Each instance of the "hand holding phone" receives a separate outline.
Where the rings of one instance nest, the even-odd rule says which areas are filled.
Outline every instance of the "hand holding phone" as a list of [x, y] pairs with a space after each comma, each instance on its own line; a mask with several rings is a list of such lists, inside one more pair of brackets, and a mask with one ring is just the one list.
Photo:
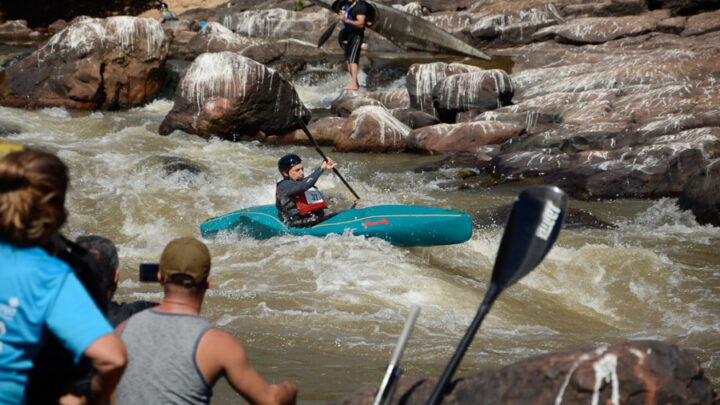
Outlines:
[[159, 263], [140, 263], [139, 268], [139, 282], [158, 282], [158, 278], [157, 275], [159, 271]]

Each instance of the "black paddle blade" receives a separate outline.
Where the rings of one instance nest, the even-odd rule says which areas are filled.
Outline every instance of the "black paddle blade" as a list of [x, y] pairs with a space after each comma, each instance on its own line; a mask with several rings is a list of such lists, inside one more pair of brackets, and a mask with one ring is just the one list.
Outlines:
[[513, 205], [498, 252], [493, 270], [491, 283], [497, 285], [501, 290], [513, 284], [532, 270], [540, 263], [552, 246], [557, 237], [564, 219], [567, 207], [567, 196], [560, 188], [553, 186], [533, 186], [520, 193], [518, 199]]
[[320, 48], [329, 38], [332, 34], [337, 24], [338, 20], [334, 19], [323, 32], [321, 36], [318, 41], [317, 47]]

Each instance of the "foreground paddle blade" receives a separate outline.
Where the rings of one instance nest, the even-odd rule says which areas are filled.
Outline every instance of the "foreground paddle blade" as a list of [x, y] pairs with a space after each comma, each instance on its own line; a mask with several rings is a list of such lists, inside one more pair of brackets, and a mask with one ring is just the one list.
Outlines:
[[489, 287], [475, 316], [433, 390], [427, 405], [437, 405], [444, 394], [445, 388], [455, 372], [487, 313], [496, 299], [503, 290], [517, 281], [536, 267], [545, 256], [555, 241], [560, 230], [567, 206], [567, 195], [555, 186], [533, 186], [520, 193], [518, 199], [514, 204], [506, 225], [496, 259]]
[[503, 289], [515, 283], [538, 265], [549, 251], [558, 235], [564, 218], [567, 206], [567, 195], [556, 186], [533, 186], [520, 193], [518, 199], [513, 205], [497, 255], [492, 275], [492, 283]]

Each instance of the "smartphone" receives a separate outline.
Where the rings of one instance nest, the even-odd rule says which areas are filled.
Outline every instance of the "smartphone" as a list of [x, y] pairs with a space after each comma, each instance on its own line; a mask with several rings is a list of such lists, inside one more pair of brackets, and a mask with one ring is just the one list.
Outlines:
[[139, 282], [158, 282], [157, 275], [159, 269], [159, 263], [140, 263], [139, 268]]

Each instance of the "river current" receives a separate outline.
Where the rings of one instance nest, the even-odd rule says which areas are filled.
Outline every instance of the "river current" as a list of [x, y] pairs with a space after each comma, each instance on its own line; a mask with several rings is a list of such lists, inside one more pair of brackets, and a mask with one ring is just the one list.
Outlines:
[[[439, 376], [476, 311], [488, 285], [503, 227], [478, 220], [470, 240], [460, 245], [400, 249], [380, 240], [344, 235], [321, 237], [280, 237], [259, 241], [230, 234], [206, 241], [213, 257], [212, 282], [201, 314], [243, 342], [255, 367], [269, 380], [291, 379], [298, 383], [300, 404], [317, 404], [336, 400], [367, 384], [379, 384], [405, 320], [414, 304], [422, 308], [402, 360], [404, 375]], [[564, 229], [544, 262], [525, 278], [502, 293], [482, 325], [455, 376], [505, 366], [529, 356], [638, 339], [661, 339], [692, 350], [716, 388], [720, 386], [720, 228], [698, 225], [690, 213], [677, 210], [674, 199], [589, 202], [570, 200], [570, 208], [582, 209], [617, 227], [606, 229], [578, 227]], [[11, 129], [2, 137], [56, 153], [70, 168], [72, 181], [68, 198], [69, 220], [62, 232], [72, 239], [84, 234], [104, 234], [117, 244], [121, 260], [121, 282], [115, 298], [119, 300], [161, 299], [159, 284], [137, 282], [138, 263], [157, 261], [164, 245], [171, 239], [185, 235], [200, 237], [199, 225], [207, 218], [245, 207], [273, 202], [278, 158], [289, 151], [300, 154], [311, 171], [321, 163], [314, 148], [207, 140], [177, 131], [166, 138], [156, 132], [173, 103], [169, 100], [157, 100], [143, 107], [120, 112], [82, 112], [59, 109], [28, 110], [0, 108], [0, 126]], [[338, 169], [368, 205], [400, 203], [460, 209], [479, 219], [493, 208], [511, 203], [521, 188], [505, 186], [470, 192], [441, 187], [455, 171], [416, 173], [411, 169], [442, 157], [407, 154], [342, 154], [324, 150], [339, 163]], [[318, 84], [296, 83], [300, 98], [315, 111], [323, 111], [348, 78], [340, 73]], [[335, 207], [349, 207], [353, 198], [338, 178], [325, 173], [318, 184]], [[214, 404], [245, 403], [223, 381], [215, 387]], [[181, 157], [201, 170], [166, 171], [167, 161]]]

